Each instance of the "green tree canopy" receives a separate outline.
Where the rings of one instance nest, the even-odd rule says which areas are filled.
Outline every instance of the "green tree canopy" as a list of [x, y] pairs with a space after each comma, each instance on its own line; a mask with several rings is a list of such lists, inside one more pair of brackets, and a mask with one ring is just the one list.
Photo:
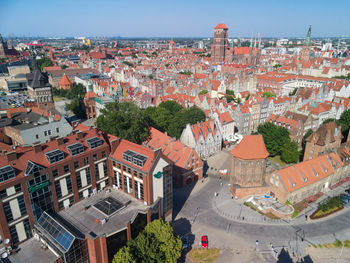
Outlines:
[[268, 98], [272, 97], [276, 97], [276, 94], [272, 93], [274, 92], [267, 91], [263, 93], [262, 96]]
[[263, 137], [266, 148], [270, 155], [271, 156], [280, 155], [282, 150], [283, 145], [287, 142], [290, 141], [289, 134], [288, 130], [282, 127], [276, 125], [269, 122], [265, 122], [267, 123], [261, 124], [258, 127], [258, 133], [262, 135]]
[[174, 114], [183, 109], [183, 107], [174, 101], [165, 101], [158, 104], [160, 105], [158, 106], [166, 109], [172, 114]]
[[43, 71], [44, 66], [45, 67], [53, 66], [54, 65], [50, 58], [45, 57], [41, 57], [43, 58], [37, 60], [37, 64], [41, 71], [42, 69]]
[[70, 104], [66, 104], [66, 108], [71, 111], [80, 119], [85, 119], [86, 117], [86, 116], [83, 105], [82, 100], [78, 98], [74, 98], [71, 102]]
[[112, 263], [136, 262], [155, 263], [153, 262], [162, 263], [164, 262], [169, 263], [176, 263], [181, 256], [181, 252], [183, 247], [180, 238], [174, 235], [172, 226], [160, 218], [159, 220], [155, 220], [146, 226], [144, 230], [134, 239], [129, 241], [127, 245], [119, 250], [114, 257]]
[[338, 122], [341, 126], [342, 128], [342, 132], [349, 130], [350, 124], [350, 110], [347, 110], [343, 112]]
[[97, 127], [106, 132], [130, 141], [140, 144], [145, 141], [149, 134], [148, 127], [147, 123], [144, 116], [142, 112], [134, 103], [128, 102], [123, 102], [121, 103], [115, 102], [106, 105], [106, 108], [102, 110], [102, 114], [97, 118]]
[[281, 155], [281, 160], [286, 163], [294, 163], [298, 162], [300, 154], [299, 153], [298, 149], [298, 145], [296, 142], [292, 141], [288, 141], [282, 146]]

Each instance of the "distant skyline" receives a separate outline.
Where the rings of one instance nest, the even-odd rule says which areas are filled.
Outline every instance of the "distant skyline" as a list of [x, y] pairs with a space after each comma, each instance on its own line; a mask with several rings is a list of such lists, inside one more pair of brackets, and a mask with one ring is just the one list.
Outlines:
[[336, 37], [343, 36], [350, 37], [350, 24], [349, 20], [350, 0], [335, 0], [331, 1], [317, 0], [294, 0], [290, 1], [274, 0], [253, 0], [249, 1], [233, 0], [229, 1], [187, 0], [168, 1], [164, 0], [153, 0], [147, 1], [137, 0], [133, 1], [103, 0], [94, 1], [90, 0], [65, 0], [55, 1], [33, 0], [0, 0], [0, 33], [5, 37], [13, 34], [18, 37], [27, 36], [65, 37], [70, 36], [104, 36], [111, 37], [115, 36], [130, 37], [212, 37], [214, 28], [219, 23], [225, 23], [229, 28], [229, 38], [249, 37], [258, 33], [263, 37], [305, 37], [310, 23], [312, 24], [312, 37]]

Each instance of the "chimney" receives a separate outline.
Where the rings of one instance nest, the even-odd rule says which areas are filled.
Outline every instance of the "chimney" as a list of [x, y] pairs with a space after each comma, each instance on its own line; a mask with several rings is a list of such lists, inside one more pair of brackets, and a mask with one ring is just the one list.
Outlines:
[[77, 137], [78, 139], [82, 139], [83, 137], [83, 131], [82, 133], [81, 131], [77, 133]]
[[56, 138], [57, 144], [59, 146], [64, 144], [64, 138], [62, 137], [58, 137], [60, 138]]
[[118, 146], [120, 142], [120, 138], [116, 139], [112, 141], [110, 141], [111, 150], [111, 154], [113, 154]]
[[15, 151], [11, 151], [13, 152], [6, 153], [7, 160], [8, 162], [12, 161], [17, 160], [17, 153]]
[[34, 152], [37, 153], [42, 151], [42, 145], [40, 144], [35, 144], [37, 145], [33, 145]]

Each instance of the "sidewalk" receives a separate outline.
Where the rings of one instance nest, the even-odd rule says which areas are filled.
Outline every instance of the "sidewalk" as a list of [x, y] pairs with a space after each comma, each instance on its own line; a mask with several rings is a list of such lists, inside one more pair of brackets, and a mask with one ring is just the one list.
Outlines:
[[[350, 186], [350, 182], [346, 182], [346, 183], [334, 189], [327, 192], [320, 198], [317, 203], [312, 203], [303, 211], [296, 217], [292, 219], [270, 219], [263, 215], [244, 205], [244, 201], [232, 199], [232, 195], [227, 184], [227, 182], [221, 181], [223, 185], [218, 193], [218, 196], [214, 198], [212, 204], [216, 212], [222, 216], [228, 219], [233, 221], [250, 223], [257, 224], [273, 224], [277, 225], [294, 223], [292, 225], [305, 224], [311, 224], [322, 221], [327, 220], [332, 217], [339, 215], [345, 212], [349, 208], [344, 208], [344, 209], [336, 213], [320, 219], [312, 220], [309, 219], [311, 214], [316, 210], [319, 205], [316, 204], [330, 197], [338, 195]], [[218, 184], [220, 184], [220, 180], [218, 180]], [[305, 214], [308, 219], [305, 219]]]

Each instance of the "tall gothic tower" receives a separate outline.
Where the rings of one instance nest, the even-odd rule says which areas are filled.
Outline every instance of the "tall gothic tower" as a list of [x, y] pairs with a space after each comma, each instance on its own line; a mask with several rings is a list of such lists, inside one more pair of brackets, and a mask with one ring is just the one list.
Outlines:
[[228, 41], [228, 27], [224, 24], [218, 24], [214, 29], [214, 36], [212, 48], [211, 57], [211, 62], [214, 63], [223, 63], [225, 62], [225, 58]]

